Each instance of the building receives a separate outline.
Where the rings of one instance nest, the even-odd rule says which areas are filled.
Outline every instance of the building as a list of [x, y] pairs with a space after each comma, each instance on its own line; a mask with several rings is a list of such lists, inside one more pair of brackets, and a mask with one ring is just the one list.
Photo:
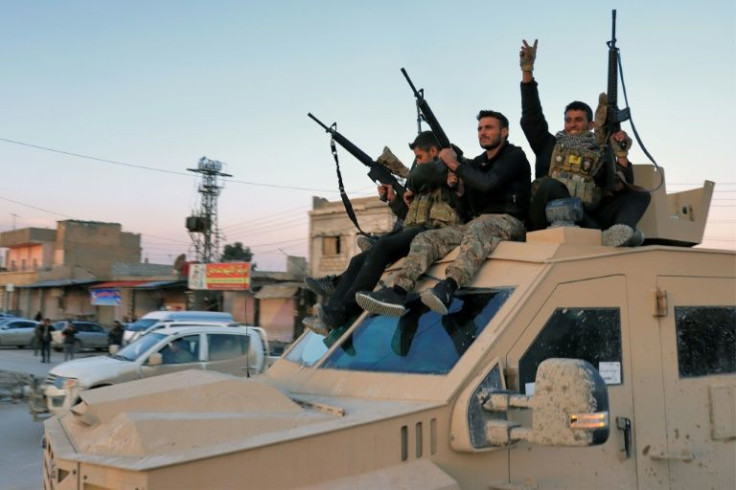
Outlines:
[[[348, 216], [341, 200], [330, 202], [323, 198], [313, 197], [313, 208], [309, 213], [309, 275], [316, 277], [331, 274], [340, 274], [348, 265], [350, 258], [360, 252], [355, 239], [359, 232]], [[384, 234], [393, 228], [396, 218], [387, 205], [376, 197], [369, 197], [351, 200], [359, 224], [362, 230], [367, 233]]]
[[[49, 318], [91, 318], [110, 323], [116, 314], [95, 304], [90, 299], [90, 287], [101, 282], [136, 279], [145, 282], [176, 279], [171, 267], [140, 263], [141, 255], [140, 235], [123, 231], [121, 224], [73, 220], [57, 221], [57, 229], [29, 228], [0, 232], [0, 246], [5, 249], [5, 259], [0, 270], [0, 305], [3, 311], [11, 311], [20, 316], [33, 317], [38, 312]], [[138, 274], [131, 272], [137, 265], [139, 269]]]

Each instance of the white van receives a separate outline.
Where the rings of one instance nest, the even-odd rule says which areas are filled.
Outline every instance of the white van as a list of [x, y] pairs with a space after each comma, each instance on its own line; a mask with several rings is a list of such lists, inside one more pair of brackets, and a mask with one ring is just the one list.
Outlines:
[[230, 313], [222, 312], [200, 311], [153, 311], [146, 314], [135, 322], [126, 327], [123, 336], [123, 344], [128, 344], [140, 336], [151, 327], [159, 323], [177, 321], [195, 321], [227, 323], [235, 321]]

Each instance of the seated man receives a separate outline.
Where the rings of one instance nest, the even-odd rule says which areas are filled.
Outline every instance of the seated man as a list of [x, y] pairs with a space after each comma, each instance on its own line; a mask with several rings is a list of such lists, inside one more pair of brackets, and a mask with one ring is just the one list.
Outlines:
[[411, 242], [411, 249], [401, 269], [394, 278], [394, 286], [373, 292], [364, 291], [357, 294], [356, 302], [367, 311], [374, 313], [401, 316], [407, 311], [406, 304], [409, 291], [413, 290], [419, 277], [436, 261], [459, 245], [460, 252], [454, 262], [446, 268], [446, 277], [433, 288], [422, 293], [421, 300], [431, 309], [443, 315], [447, 314], [455, 291], [472, 281], [483, 262], [502, 240], [524, 240], [525, 233], [523, 221], [528, 211], [531, 174], [530, 165], [522, 149], [508, 142], [509, 126], [508, 120], [503, 114], [493, 111], [480, 111], [477, 117], [479, 145], [486, 151], [471, 161], [459, 161], [453, 149], [444, 149], [439, 153], [443, 163], [463, 181], [465, 205], [475, 218], [466, 224], [450, 226], [421, 233]]
[[[536, 156], [535, 177], [527, 227], [530, 232], [548, 227], [545, 212], [546, 205], [553, 200], [575, 197], [581, 198], [585, 210], [583, 218], [578, 224], [584, 227], [604, 230], [602, 236], [603, 244], [609, 246], [634, 246], [643, 243], [643, 236], [636, 226], [646, 210], [651, 198], [648, 192], [633, 189], [633, 170], [626, 156], [632, 140], [622, 131], [612, 134], [608, 143], [604, 135], [592, 133], [594, 125], [592, 108], [583, 102], [574, 101], [565, 108], [564, 130], [554, 135], [549, 132], [548, 125], [542, 110], [536, 82], [533, 77], [533, 68], [536, 55], [537, 41], [531, 47], [524, 39], [520, 54], [522, 74], [521, 90], [522, 104], [521, 126], [532, 149]], [[616, 159], [616, 173], [619, 177], [612, 191], [604, 189], [606, 176], [604, 161], [606, 156], [601, 145], [610, 144]]]
[[406, 201], [411, 199], [407, 212], [403, 229], [379, 238], [370, 250], [354, 257], [325, 304], [317, 310], [319, 315], [305, 318], [303, 322], [306, 327], [319, 334], [326, 335], [333, 329], [343, 326], [361, 312], [355, 300], [355, 296], [358, 291], [375, 288], [387, 265], [405, 256], [408, 252], [412, 239], [421, 232], [430, 229], [460, 222], [462, 213], [459, 207], [459, 196], [447, 185], [448, 179], [452, 179], [444, 165], [436, 159], [439, 153], [439, 145], [432, 131], [426, 131], [419, 134], [410, 147], [415, 153], [417, 165], [408, 175], [405, 196]]

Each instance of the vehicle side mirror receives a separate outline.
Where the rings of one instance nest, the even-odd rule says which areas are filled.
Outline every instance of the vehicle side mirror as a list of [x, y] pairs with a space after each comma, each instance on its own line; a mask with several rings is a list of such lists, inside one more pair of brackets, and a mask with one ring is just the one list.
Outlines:
[[609, 434], [609, 408], [607, 388], [604, 381], [596, 369], [589, 362], [578, 359], [547, 359], [540, 364], [537, 371], [533, 395], [519, 395], [507, 393], [492, 393], [484, 406], [487, 410], [506, 412], [512, 407], [532, 409], [532, 429], [525, 428], [505, 420], [500, 423], [490, 423], [486, 428], [486, 435], [493, 445], [506, 445], [517, 440], [524, 440], [544, 446], [591, 446], [605, 443]]
[[147, 362], [148, 366], [158, 366], [162, 364], [162, 357], [161, 353], [153, 353], [149, 358]]

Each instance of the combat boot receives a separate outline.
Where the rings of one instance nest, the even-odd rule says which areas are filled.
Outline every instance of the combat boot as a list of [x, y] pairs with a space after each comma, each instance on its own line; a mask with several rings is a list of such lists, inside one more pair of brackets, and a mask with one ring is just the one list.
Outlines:
[[616, 224], [602, 232], [602, 242], [603, 246], [616, 247], [626, 246], [630, 240], [634, 237], [634, 229], [627, 225], [623, 224]]

